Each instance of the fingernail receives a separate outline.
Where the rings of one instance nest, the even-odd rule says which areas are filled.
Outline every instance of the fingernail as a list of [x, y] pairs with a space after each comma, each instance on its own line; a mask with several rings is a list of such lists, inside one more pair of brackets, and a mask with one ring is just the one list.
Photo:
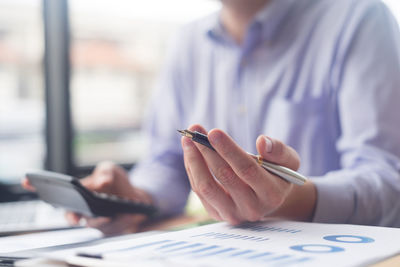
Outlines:
[[265, 138], [266, 146], [266, 151], [267, 153], [271, 153], [272, 151], [273, 145], [271, 139], [266, 136], [263, 138]]

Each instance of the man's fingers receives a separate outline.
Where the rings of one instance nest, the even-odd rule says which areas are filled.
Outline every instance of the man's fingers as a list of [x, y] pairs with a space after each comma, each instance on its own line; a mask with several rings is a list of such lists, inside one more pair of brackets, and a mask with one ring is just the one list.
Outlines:
[[200, 152], [192, 141], [188, 138], [185, 137], [181, 139], [184, 152], [184, 160], [188, 170], [190, 168], [192, 188], [194, 192], [202, 198], [206, 200], [209, 204], [215, 208], [223, 219], [233, 224], [237, 224], [240, 220], [235, 217], [235, 205], [231, 198], [219, 184], [215, 180], [211, 174], [205, 161]]
[[[221, 221], [222, 219], [217, 210], [208, 203], [202, 196], [198, 195], [198, 196], [204, 207], [210, 216], [214, 219]], [[192, 188], [194, 188], [194, 185], [193, 176], [187, 161], [185, 159], [184, 162], [185, 167], [188, 177], [191, 187]], [[192, 131], [198, 131], [205, 132], [204, 128], [200, 127], [196, 127], [196, 125], [192, 127], [187, 128]], [[181, 143], [182, 141], [182, 146], [184, 146], [185, 138], [186, 137], [182, 137]]]
[[265, 170], [249, 155], [234, 142], [227, 134], [222, 131], [218, 129], [214, 129], [209, 132], [208, 136], [211, 143], [218, 153], [229, 165], [238, 177], [240, 177], [246, 184], [250, 185], [255, 192], [257, 192], [257, 188], [259, 188], [265, 178]]
[[293, 170], [298, 170], [300, 164], [300, 160], [298, 155], [296, 151], [291, 147], [286, 145], [280, 141], [263, 135], [262, 135], [257, 138], [256, 145], [258, 151], [262, 158], [268, 161], [287, 167]]
[[85, 176], [87, 177], [83, 178], [80, 179], [80, 183], [84, 186], [88, 188], [90, 187], [92, 183], [91, 180], [92, 179], [91, 176]]
[[244, 215], [244, 217], [251, 221], [257, 221], [263, 216], [260, 205], [256, 205], [260, 202], [257, 196], [253, 189], [246, 183], [238, 177], [231, 167], [219, 154], [205, 146], [195, 143], [196, 146], [206, 161], [209, 168], [211, 170], [215, 177], [227, 192], [231, 195], [232, 199], [239, 211], [239, 213]]
[[72, 212], [66, 212], [65, 215], [65, 217], [69, 224], [73, 225], [77, 225], [79, 224], [81, 219], [82, 219], [82, 215]]
[[[194, 184], [192, 172], [189, 167], [188, 162], [187, 160], [184, 160], [184, 164], [189, 180], [192, 189], [193, 187], [194, 189]], [[188, 127], [188, 130], [193, 131], [197, 131], [206, 134], [207, 132], [201, 125], [195, 124]], [[181, 140], [181, 144], [184, 149], [185, 143], [188, 139], [184, 137], [182, 137]]]
[[[220, 216], [216, 210], [203, 198], [199, 195], [197, 195], [201, 201], [203, 205], [209, 214], [212, 218], [218, 220], [222, 220]], [[191, 188], [195, 188], [194, 187], [193, 177], [190, 169], [187, 165], [186, 161], [184, 162], [185, 167], [188, 177], [191, 187]]]
[[85, 218], [87, 222], [87, 226], [89, 227], [101, 229], [101, 227], [103, 227], [108, 224], [111, 223], [112, 219], [113, 218], [107, 217], [101, 217], [93, 218], [85, 216], [82, 217]]
[[[238, 177], [239, 177], [253, 189], [263, 206], [262, 210], [270, 210], [281, 205], [282, 202], [287, 190], [287, 182], [277, 178], [276, 176], [268, 172], [263, 168], [250, 156], [233, 141], [232, 138], [222, 131], [218, 129], [214, 129], [209, 132], [208, 136], [211, 143], [218, 153], [231, 167]], [[259, 209], [253, 208], [256, 212]], [[259, 214], [252, 212], [252, 214], [260, 215]]]
[[26, 177], [22, 179], [21, 184], [24, 189], [34, 192], [36, 191], [35, 187], [32, 185], [31, 184], [27, 178]]

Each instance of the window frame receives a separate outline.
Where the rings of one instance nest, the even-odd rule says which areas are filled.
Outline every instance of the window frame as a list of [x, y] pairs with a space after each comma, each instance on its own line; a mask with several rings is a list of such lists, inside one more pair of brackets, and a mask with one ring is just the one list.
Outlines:
[[[58, 172], [80, 177], [90, 174], [95, 166], [76, 166], [74, 163], [74, 133], [71, 108], [70, 85], [71, 72], [70, 51], [71, 45], [68, 0], [43, 0], [43, 11], [44, 33], [45, 44], [44, 61], [46, 120], [46, 155], [44, 168], [47, 170]], [[118, 164], [126, 169], [132, 168], [136, 163]]]
[[45, 125], [46, 139], [46, 148], [45, 169], [52, 171], [70, 174], [74, 174], [72, 163], [72, 141], [73, 135], [71, 125], [70, 96], [69, 90], [70, 72], [70, 61], [69, 57], [70, 49], [70, 36], [69, 31], [68, 8], [67, 0], [60, 0], [56, 1], [50, 0], [43, 0], [44, 44], [45, 42], [44, 63], [45, 97], [46, 120]]

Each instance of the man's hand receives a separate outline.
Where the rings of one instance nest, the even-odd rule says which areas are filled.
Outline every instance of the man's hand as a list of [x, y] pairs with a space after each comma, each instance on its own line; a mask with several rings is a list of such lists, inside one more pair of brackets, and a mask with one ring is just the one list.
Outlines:
[[[288, 219], [310, 220], [312, 216], [316, 199], [315, 187], [309, 182], [302, 186], [297, 186], [289, 183], [264, 169], [232, 140], [227, 134], [215, 128], [208, 133], [209, 140], [216, 151], [211, 150], [203, 145], [192, 142], [189, 138], [183, 137], [182, 142], [185, 165], [192, 189], [199, 197], [208, 212], [214, 219], [227, 221], [234, 225], [238, 224], [244, 221], [258, 221], [266, 217], [284, 217]], [[260, 135], [256, 142], [256, 146], [259, 153], [265, 160], [296, 170], [299, 168], [300, 161], [296, 151], [277, 140]], [[198, 125], [193, 125], [188, 130], [206, 133], [205, 129]]]
[[[93, 191], [116, 195], [117, 196], [148, 204], [152, 202], [151, 197], [143, 191], [131, 185], [126, 171], [121, 167], [110, 162], [104, 162], [97, 165], [95, 169], [91, 175], [79, 181], [84, 185], [84, 186]], [[67, 212], [66, 215], [67, 220], [73, 225], [79, 224], [81, 220], [86, 221], [86, 226], [97, 228], [107, 235], [111, 235], [137, 232], [140, 226], [146, 219], [146, 215], [141, 215], [121, 214], [114, 217], [102, 217], [92, 218], [71, 212]], [[29, 183], [27, 179], [23, 179], [22, 185], [29, 190], [35, 190]]]

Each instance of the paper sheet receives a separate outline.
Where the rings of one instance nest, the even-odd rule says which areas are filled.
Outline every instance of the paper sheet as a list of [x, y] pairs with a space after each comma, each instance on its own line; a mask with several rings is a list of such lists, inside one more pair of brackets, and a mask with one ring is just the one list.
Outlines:
[[87, 251], [91, 255], [99, 255], [118, 248], [122, 248], [129, 247], [135, 239], [146, 237], [159, 234], [164, 233], [164, 231], [147, 231], [147, 232], [125, 235], [114, 237], [106, 238], [96, 241], [95, 244], [91, 244], [83, 246], [70, 248], [66, 249], [57, 250], [52, 252], [46, 252], [39, 255], [45, 257], [56, 260], [65, 260], [71, 257], [73, 257], [81, 253], [81, 252], [86, 253]]
[[102, 237], [102, 233], [96, 229], [84, 228], [78, 229], [61, 230], [39, 233], [5, 237], [0, 238], [0, 253], [2, 254], [26, 250], [30, 249], [34, 249], [47, 247], [59, 245], [70, 244], [78, 243], [86, 241], [94, 240]]
[[[121, 266], [134, 263], [143, 266], [196, 266], [200, 267], [241, 266], [302, 266], [362, 266], [383, 260], [400, 252], [400, 244], [394, 240], [400, 240], [400, 229], [392, 228], [346, 225], [321, 224], [281, 221], [274, 222], [250, 223], [235, 227], [222, 223], [209, 225], [186, 230], [115, 242], [79, 249], [79, 252], [91, 255], [101, 255], [104, 261], [119, 262]], [[73, 256], [73, 261], [77, 264], [77, 258]]]

